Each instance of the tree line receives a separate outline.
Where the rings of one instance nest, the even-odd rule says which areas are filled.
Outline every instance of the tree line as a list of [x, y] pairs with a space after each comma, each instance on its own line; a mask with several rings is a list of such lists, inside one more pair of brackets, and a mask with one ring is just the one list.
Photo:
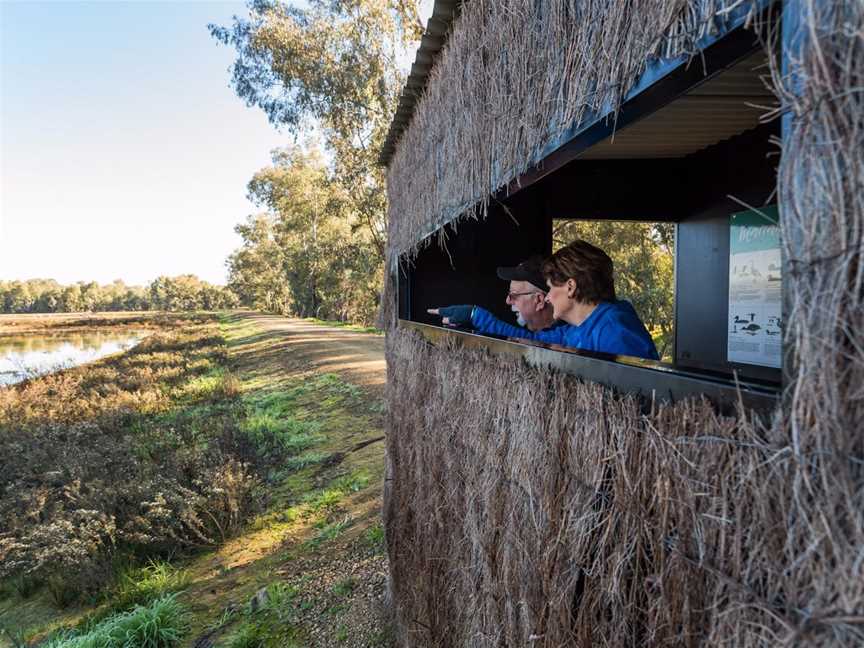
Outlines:
[[79, 282], [65, 286], [52, 279], [36, 279], [21, 281], [0, 281], [0, 313], [11, 314], [81, 312], [138, 311], [158, 310], [171, 311], [217, 310], [236, 307], [238, 301], [233, 292], [225, 287], [210, 284], [190, 274], [173, 277], [161, 276], [146, 286], [128, 286], [121, 280], [102, 285], [96, 282]]

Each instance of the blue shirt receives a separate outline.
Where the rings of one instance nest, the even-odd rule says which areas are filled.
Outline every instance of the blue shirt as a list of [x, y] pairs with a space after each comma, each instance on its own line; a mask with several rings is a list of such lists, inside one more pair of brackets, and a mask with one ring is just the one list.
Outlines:
[[501, 321], [488, 311], [480, 307], [474, 307], [471, 318], [473, 327], [479, 332], [502, 336], [523, 338], [590, 351], [631, 356], [655, 360], [659, 359], [653, 340], [629, 302], [621, 300], [614, 302], [601, 302], [580, 325], [564, 324], [536, 332]]

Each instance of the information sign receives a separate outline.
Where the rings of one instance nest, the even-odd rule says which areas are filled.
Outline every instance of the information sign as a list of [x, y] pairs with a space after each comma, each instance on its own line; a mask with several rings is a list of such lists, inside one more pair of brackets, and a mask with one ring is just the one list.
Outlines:
[[728, 362], [780, 368], [782, 357], [782, 311], [780, 235], [778, 211], [776, 205], [733, 214], [730, 221], [729, 305], [728, 314], [729, 319], [727, 357]]

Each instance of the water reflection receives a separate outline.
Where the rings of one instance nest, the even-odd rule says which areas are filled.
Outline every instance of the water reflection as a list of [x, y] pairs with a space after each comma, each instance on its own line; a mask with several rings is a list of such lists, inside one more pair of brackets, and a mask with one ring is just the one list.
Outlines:
[[14, 384], [27, 378], [86, 363], [108, 355], [128, 349], [138, 343], [144, 335], [139, 332], [115, 332], [90, 331], [50, 335], [0, 336], [0, 385]]

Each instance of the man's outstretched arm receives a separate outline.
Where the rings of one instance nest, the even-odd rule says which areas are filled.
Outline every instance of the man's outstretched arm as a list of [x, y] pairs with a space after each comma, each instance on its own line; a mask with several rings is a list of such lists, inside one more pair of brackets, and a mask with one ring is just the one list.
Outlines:
[[564, 327], [559, 327], [542, 331], [533, 332], [525, 328], [504, 322], [482, 307], [470, 305], [459, 305], [427, 309], [428, 313], [441, 316], [443, 324], [454, 326], [471, 326], [480, 333], [509, 337], [528, 339], [553, 344], [564, 344]]

